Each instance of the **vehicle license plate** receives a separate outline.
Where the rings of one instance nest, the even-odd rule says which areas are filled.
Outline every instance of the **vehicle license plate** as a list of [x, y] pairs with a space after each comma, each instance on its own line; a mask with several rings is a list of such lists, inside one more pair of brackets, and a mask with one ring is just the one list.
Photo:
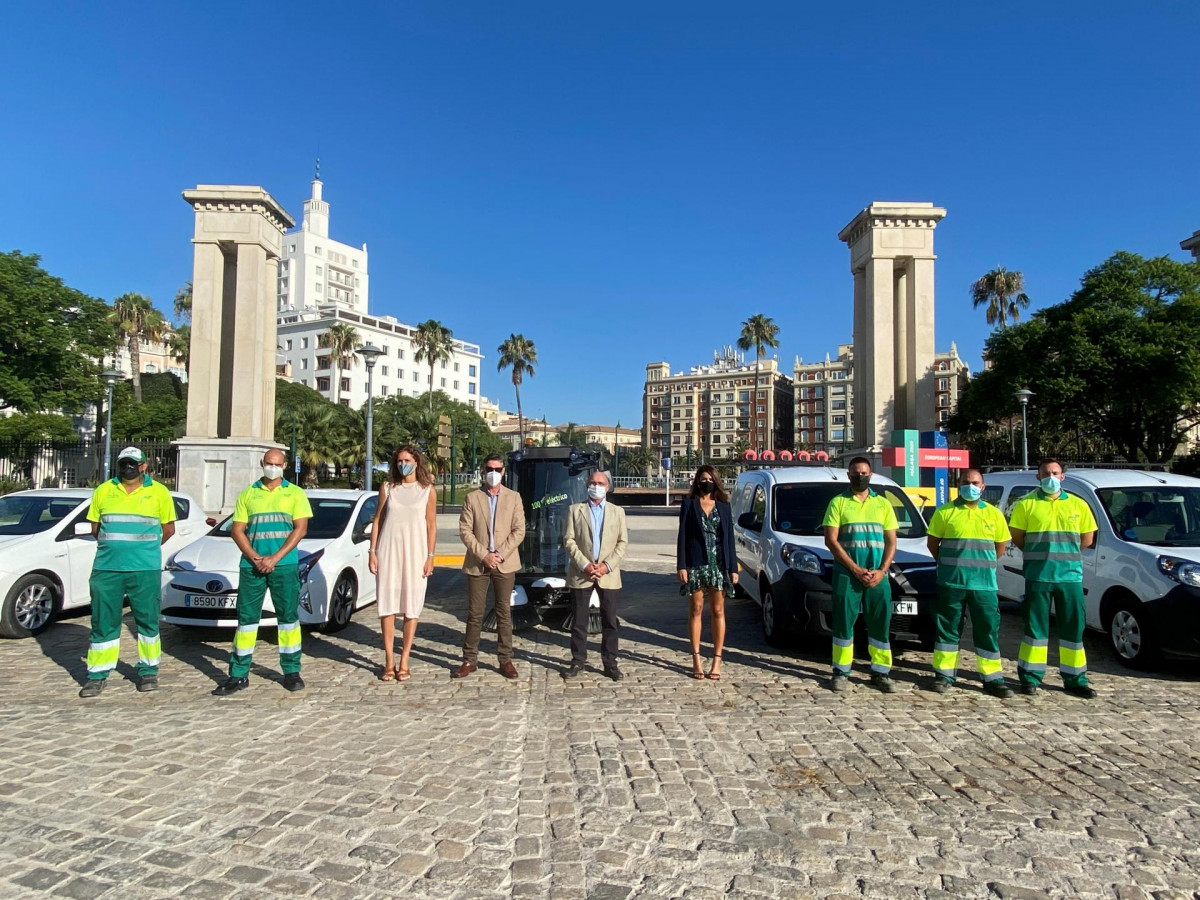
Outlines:
[[917, 615], [918, 611], [918, 605], [916, 601], [895, 601], [893, 605], [893, 614], [898, 615]]
[[237, 603], [236, 596], [203, 595], [185, 594], [184, 601], [184, 607], [195, 608], [236, 609]]

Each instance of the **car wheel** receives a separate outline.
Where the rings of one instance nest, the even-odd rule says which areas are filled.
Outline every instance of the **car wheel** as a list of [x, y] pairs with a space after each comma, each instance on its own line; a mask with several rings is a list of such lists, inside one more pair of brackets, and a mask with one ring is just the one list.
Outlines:
[[24, 638], [40, 634], [48, 628], [59, 608], [59, 590], [52, 580], [42, 575], [32, 574], [19, 579], [9, 592], [0, 611], [0, 635], [11, 638]]
[[1133, 668], [1143, 668], [1157, 661], [1160, 655], [1157, 640], [1153, 632], [1145, 606], [1133, 597], [1124, 597], [1118, 601], [1108, 627], [1110, 644], [1120, 663]]
[[335, 585], [329, 600], [328, 618], [321, 630], [326, 633], [331, 633], [343, 630], [350, 622], [357, 602], [357, 584], [353, 574], [347, 571], [340, 575]]
[[790, 635], [782, 620], [782, 611], [778, 606], [772, 589], [764, 586], [761, 590], [761, 608], [763, 639], [772, 647], [782, 647], [787, 644]]

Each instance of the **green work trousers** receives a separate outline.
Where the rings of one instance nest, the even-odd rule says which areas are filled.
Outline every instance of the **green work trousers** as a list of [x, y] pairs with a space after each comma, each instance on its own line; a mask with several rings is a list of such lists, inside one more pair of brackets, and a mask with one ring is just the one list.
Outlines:
[[91, 599], [91, 628], [87, 658], [88, 680], [104, 680], [116, 666], [119, 656], [120, 633], [124, 599], [128, 596], [136, 627], [138, 644], [138, 677], [157, 677], [161, 651], [159, 625], [162, 571], [155, 569], [138, 571], [93, 571], [89, 580]]
[[230, 662], [230, 677], [245, 678], [250, 671], [265, 594], [269, 588], [277, 620], [277, 637], [281, 670], [286, 674], [299, 673], [301, 665], [301, 633], [298, 618], [299, 579], [297, 566], [276, 567], [272, 572], [264, 574], [254, 569], [240, 569], [237, 604], [238, 626], [234, 638]]
[[1065, 686], [1084, 686], [1088, 685], [1086, 657], [1083, 642], [1085, 623], [1085, 602], [1081, 583], [1027, 582], [1023, 605], [1024, 635], [1019, 648], [1018, 677], [1022, 683], [1041, 684], [1047, 669], [1049, 617], [1052, 604], [1055, 611], [1059, 651], [1059, 668]]
[[938, 584], [935, 611], [936, 635], [933, 656], [933, 667], [937, 676], [951, 683], [955, 682], [959, 658], [959, 647], [964, 624], [964, 610], [969, 610], [972, 626], [977, 665], [980, 676], [985, 683], [1003, 680], [1002, 667], [998, 641], [1000, 621], [997, 591], [975, 590]]
[[849, 674], [852, 669], [854, 630], [860, 611], [864, 612], [867, 626], [872, 673], [886, 675], [890, 672], [892, 657], [890, 646], [891, 586], [886, 574], [876, 586], [868, 588], [844, 569], [835, 566], [833, 578], [833, 620], [832, 661], [834, 673]]

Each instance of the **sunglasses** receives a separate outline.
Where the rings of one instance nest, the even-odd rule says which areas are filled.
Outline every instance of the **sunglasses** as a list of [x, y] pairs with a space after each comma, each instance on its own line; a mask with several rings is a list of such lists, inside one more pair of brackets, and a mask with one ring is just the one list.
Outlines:
[[504, 471], [502, 467], [496, 468], [498, 467], [486, 467], [484, 472], [500, 472]]

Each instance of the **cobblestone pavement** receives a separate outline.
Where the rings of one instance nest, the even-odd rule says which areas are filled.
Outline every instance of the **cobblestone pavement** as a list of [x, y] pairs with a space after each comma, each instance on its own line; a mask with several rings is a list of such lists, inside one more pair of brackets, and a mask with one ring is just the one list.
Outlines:
[[[622, 644], [625, 681], [614, 684], [595, 671], [566, 684], [559, 676], [566, 635], [541, 627], [518, 635], [516, 683], [498, 676], [486, 640], [480, 672], [460, 682], [447, 677], [459, 654], [465, 585], [457, 571], [436, 572], [408, 683], [379, 683], [381, 653], [374, 608], [365, 609], [338, 635], [305, 634], [307, 692], [291, 696], [281, 686], [272, 631], [260, 638], [251, 690], [230, 699], [208, 696], [225, 669], [229, 635], [164, 626], [162, 691], [140, 696], [131, 682], [134, 645], [126, 632], [121, 666], [102, 698], [86, 703], [76, 698], [87, 638], [87, 615], [64, 619], [39, 639], [1, 643], [5, 677], [1, 682], [0, 896], [437, 898], [996, 897], [1191, 898], [1200, 888], [1200, 679], [1194, 666], [1151, 675], [1123, 671], [1097, 639], [1088, 642], [1099, 698], [1089, 704], [1052, 689], [1004, 702], [984, 696], [973, 676], [943, 697], [912, 689], [929, 664], [925, 653], [908, 652], [898, 660], [899, 693], [880, 696], [857, 674], [852, 692], [834, 696], [819, 686], [827, 671], [827, 644], [773, 651], [762, 642], [755, 603], [731, 600], [724, 676], [720, 682], [691, 680], [682, 601], [669, 573], [671, 554], [642, 551], [624, 594]], [[1010, 613], [1002, 641], [1009, 677], [1020, 633]]]

